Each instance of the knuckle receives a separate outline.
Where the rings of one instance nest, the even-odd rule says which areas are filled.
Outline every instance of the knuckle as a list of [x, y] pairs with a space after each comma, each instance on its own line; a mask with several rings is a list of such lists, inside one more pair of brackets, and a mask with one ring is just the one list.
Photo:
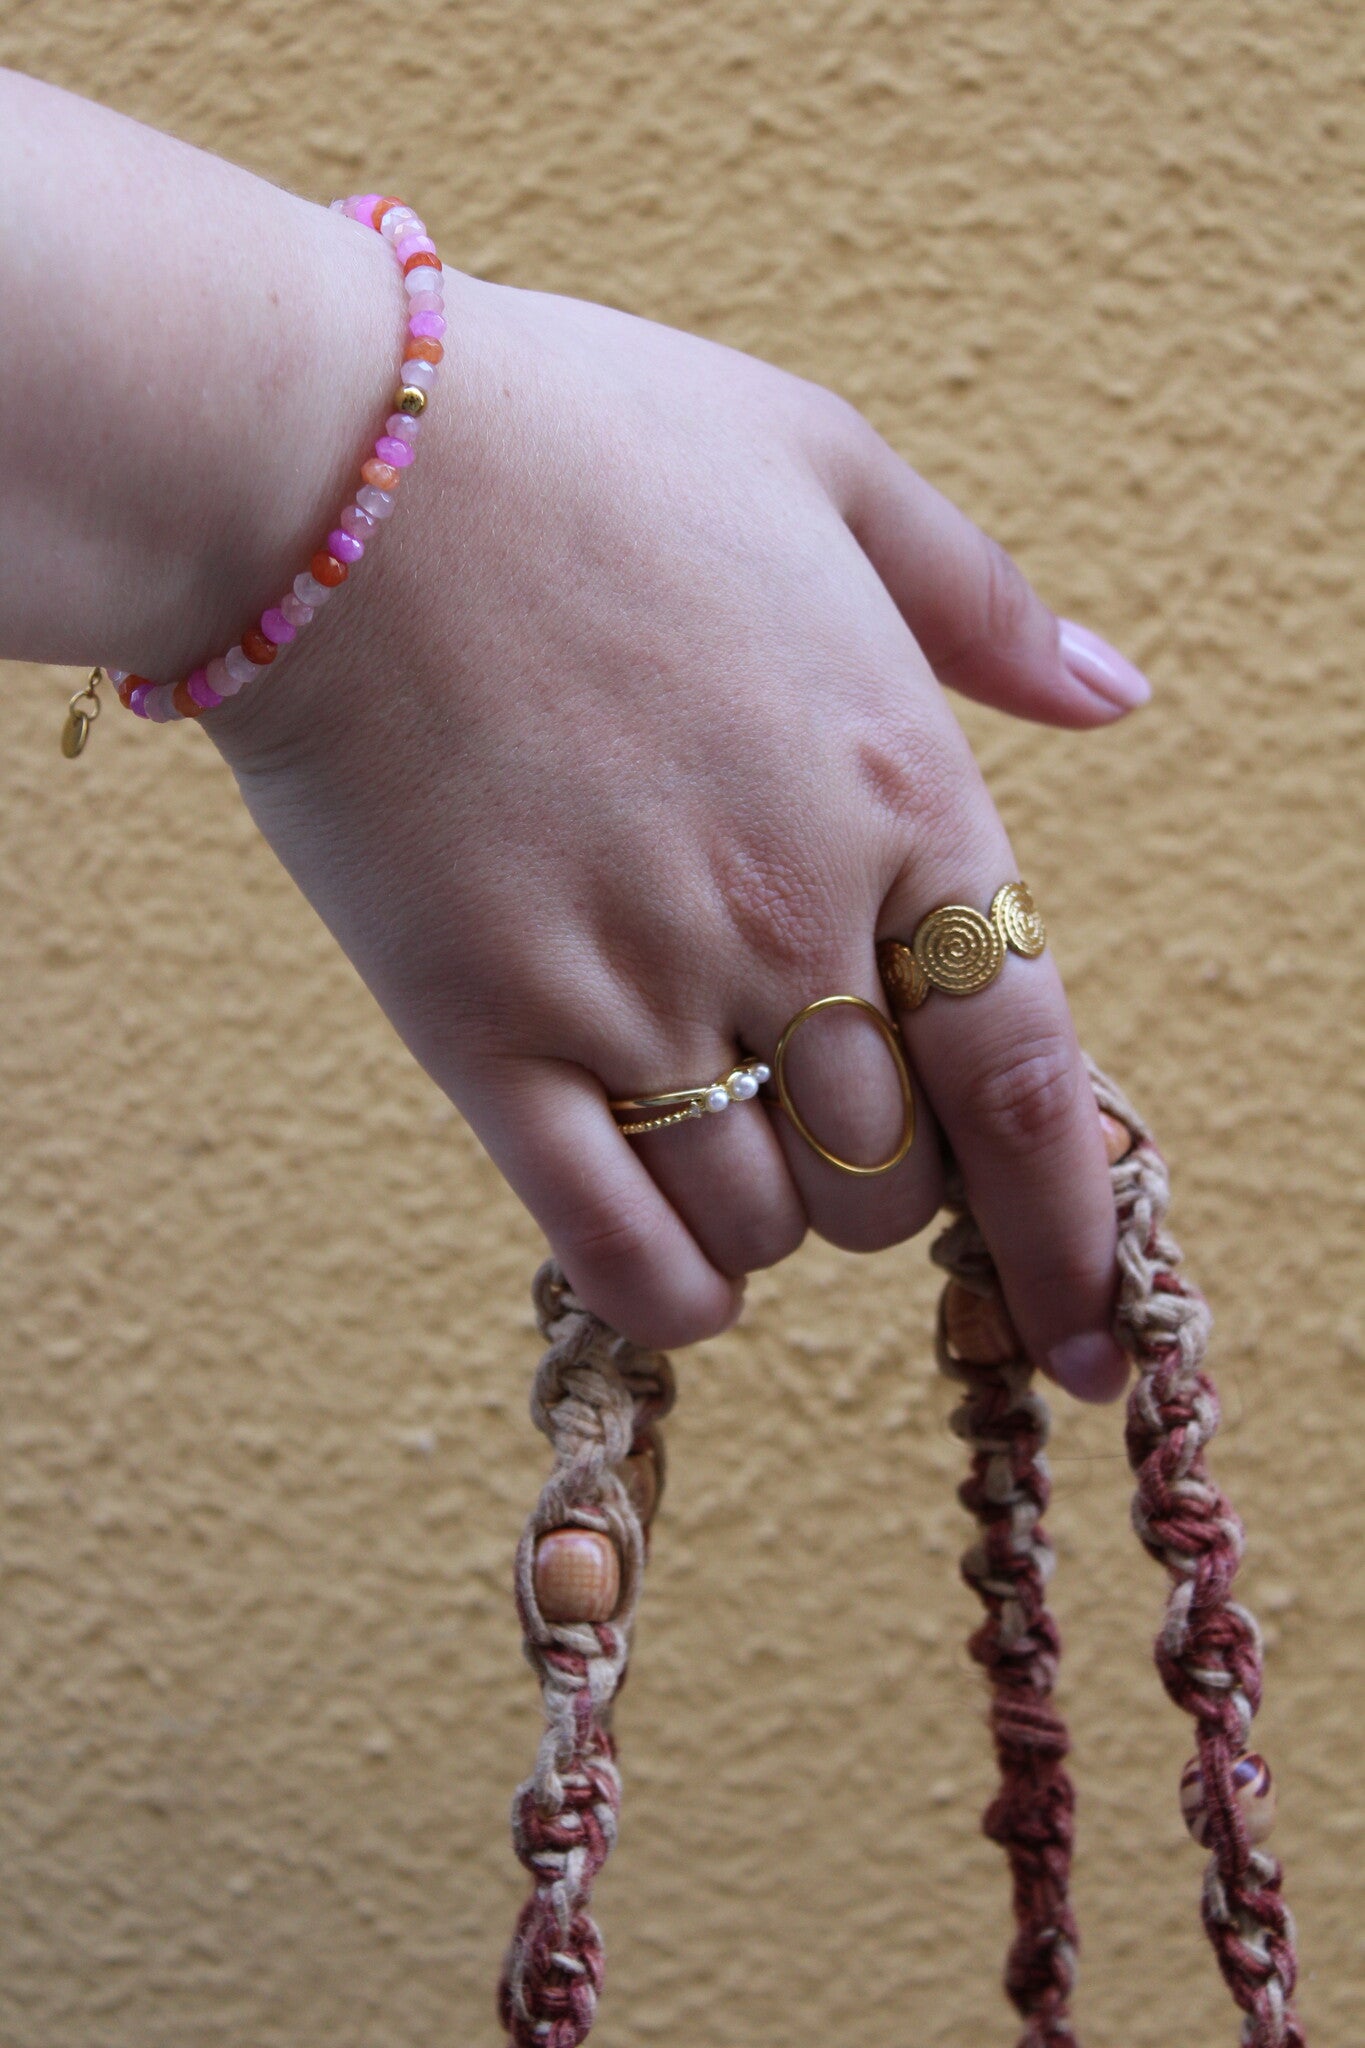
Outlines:
[[718, 862], [716, 880], [727, 921], [749, 954], [780, 973], [808, 972], [812, 961], [827, 952], [837, 920], [831, 908], [829, 885], [814, 861], [801, 856], [797, 839], [790, 855], [773, 848], [762, 856], [732, 844]]
[[1012, 1155], [1034, 1154], [1060, 1141], [1076, 1113], [1080, 1072], [1069, 1038], [1060, 1030], [1041, 1033], [1023, 1044], [1012, 1045], [996, 1054], [976, 1078], [972, 1089], [975, 1113], [993, 1140]]
[[717, 1266], [730, 1278], [740, 1278], [747, 1273], [775, 1266], [793, 1254], [804, 1241], [808, 1227], [804, 1217], [794, 1207], [790, 1213], [770, 1215], [754, 1219], [734, 1232], [724, 1250], [713, 1254]]
[[573, 1273], [617, 1275], [622, 1268], [643, 1269], [649, 1265], [668, 1215], [659, 1200], [618, 1198], [601, 1202], [585, 1201], [570, 1228], [560, 1233], [557, 1248], [567, 1270]]
[[1010, 648], [1027, 638], [1041, 608], [1041, 603], [1024, 573], [1009, 553], [991, 537], [982, 534], [983, 562], [983, 594], [982, 615], [985, 637], [996, 646]]

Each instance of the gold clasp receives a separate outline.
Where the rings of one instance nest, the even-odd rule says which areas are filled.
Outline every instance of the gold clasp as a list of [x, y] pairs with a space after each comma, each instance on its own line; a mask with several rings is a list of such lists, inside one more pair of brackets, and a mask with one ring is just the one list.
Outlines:
[[99, 715], [102, 704], [97, 692], [104, 677], [102, 667], [96, 666], [91, 671], [84, 685], [69, 700], [66, 716], [61, 735], [61, 752], [67, 759], [76, 759], [86, 746], [91, 725]]

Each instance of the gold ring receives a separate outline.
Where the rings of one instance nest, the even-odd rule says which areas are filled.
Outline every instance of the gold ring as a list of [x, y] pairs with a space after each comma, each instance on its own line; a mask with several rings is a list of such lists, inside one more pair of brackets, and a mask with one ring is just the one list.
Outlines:
[[918, 1009], [934, 988], [952, 995], [969, 995], [987, 987], [1000, 973], [1008, 950], [1028, 959], [1039, 957], [1046, 948], [1046, 929], [1026, 883], [1021, 880], [1003, 885], [994, 895], [987, 916], [969, 906], [949, 903], [930, 912], [918, 925], [909, 944], [896, 940], [882, 940], [876, 951], [884, 989], [893, 1009], [905, 1013]]
[[[843, 1172], [860, 1177], [874, 1176], [891, 1170], [903, 1160], [912, 1146], [915, 1129], [914, 1095], [905, 1056], [895, 1029], [874, 1004], [852, 994], [838, 994], [821, 998], [805, 1006], [786, 1026], [775, 1049], [773, 1067], [780, 1103], [798, 1133], [820, 1157]], [[879, 1028], [895, 1062], [901, 1092], [904, 1122], [897, 1149], [884, 1161], [867, 1166], [840, 1158], [817, 1139], [794, 1105], [785, 1077], [785, 1058], [795, 1032], [815, 1014], [836, 1006], [849, 1006], [864, 1012]]]
[[759, 1059], [746, 1059], [713, 1083], [613, 1100], [608, 1104], [614, 1114], [639, 1119], [620, 1124], [622, 1135], [635, 1135], [676, 1125], [707, 1113], [719, 1113], [734, 1103], [755, 1099], [762, 1084], [771, 1078], [771, 1068]]

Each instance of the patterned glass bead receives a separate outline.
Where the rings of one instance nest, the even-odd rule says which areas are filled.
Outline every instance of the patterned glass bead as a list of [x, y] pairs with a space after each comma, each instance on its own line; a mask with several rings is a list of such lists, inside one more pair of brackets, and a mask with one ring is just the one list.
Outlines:
[[[1246, 1753], [1235, 1760], [1231, 1772], [1234, 1796], [1243, 1817], [1248, 1840], [1254, 1847], [1267, 1839], [1273, 1828], [1276, 1812], [1276, 1794], [1270, 1770], [1264, 1759], [1256, 1753]], [[1200, 1761], [1195, 1757], [1185, 1766], [1180, 1785], [1180, 1803], [1183, 1818], [1192, 1837], [1200, 1846], [1209, 1847], [1211, 1830]]]

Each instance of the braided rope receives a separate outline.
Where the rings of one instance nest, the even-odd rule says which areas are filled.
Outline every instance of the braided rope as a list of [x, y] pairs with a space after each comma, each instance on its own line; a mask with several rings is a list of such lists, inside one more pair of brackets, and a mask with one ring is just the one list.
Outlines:
[[[555, 1447], [555, 1466], [528, 1521], [517, 1555], [516, 1588], [528, 1659], [539, 1673], [547, 1723], [534, 1771], [513, 1802], [513, 1844], [534, 1880], [504, 1967], [498, 2014], [517, 2048], [577, 2048], [590, 2032], [603, 1979], [602, 1942], [588, 1910], [593, 1883], [615, 1839], [620, 1793], [610, 1709], [624, 1679], [652, 1512], [663, 1478], [661, 1423], [675, 1395], [667, 1359], [635, 1349], [582, 1308], [553, 1264], [542, 1267], [534, 1286], [539, 1325], [550, 1343], [532, 1392], [532, 1416]], [[1303, 2032], [1290, 2007], [1298, 1966], [1279, 1862], [1251, 1841], [1233, 1777], [1262, 1694], [1261, 1648], [1255, 1618], [1230, 1595], [1243, 1545], [1242, 1526], [1206, 1470], [1205, 1448], [1220, 1422], [1217, 1396], [1203, 1366], [1211, 1319], [1202, 1295], [1177, 1273], [1182, 1254], [1163, 1228], [1170, 1191], [1165, 1166], [1141, 1120], [1111, 1081], [1090, 1065], [1096, 1099], [1112, 1133], [1120, 1279], [1116, 1329], [1138, 1366], [1125, 1430], [1128, 1458], [1137, 1480], [1132, 1519], [1144, 1545], [1172, 1580], [1154, 1659], [1170, 1698], [1196, 1720], [1204, 1834], [1211, 1849], [1201, 1910], [1221, 1971], [1243, 2016], [1242, 2048], [1306, 2048]], [[980, 1527], [961, 1564], [986, 1613], [968, 1648], [987, 1673], [1001, 1786], [982, 1823], [1009, 1858], [1017, 1932], [1006, 1964], [1005, 1987], [1026, 2025], [1017, 2048], [1077, 2048], [1069, 2014], [1079, 1940], [1069, 1894], [1075, 1794], [1065, 1766], [1069, 1735], [1052, 1701], [1062, 1645], [1045, 1597], [1055, 1560], [1041, 1523], [1050, 1495], [1047, 1408], [1007, 1317], [993, 1262], [958, 1189], [949, 1191], [954, 1217], [931, 1251], [947, 1275], [934, 1345], [940, 1369], [966, 1390], [951, 1425], [971, 1448], [971, 1470], [958, 1495]], [[574, 1525], [608, 1534], [622, 1558], [621, 1596], [610, 1623], [547, 1623], [536, 1600], [535, 1549], [543, 1534]], [[639, 1514], [627, 1478], [643, 1453], [658, 1474]]]
[[1165, 1620], [1155, 1645], [1155, 1663], [1170, 1698], [1194, 1718], [1210, 1848], [1201, 1914], [1225, 1981], [1243, 2015], [1242, 2048], [1304, 2048], [1304, 2034], [1289, 2005], [1297, 1975], [1293, 1919], [1281, 1895], [1282, 1869], [1275, 1857], [1250, 1842], [1232, 1778], [1233, 1765], [1248, 1746], [1251, 1723], [1262, 1696], [1261, 1639], [1254, 1615], [1230, 1595], [1244, 1544], [1242, 1525], [1208, 1472], [1204, 1451], [1221, 1420], [1217, 1393], [1203, 1368], [1212, 1318], [1201, 1293], [1179, 1274], [1181, 1250], [1163, 1228], [1169, 1197], [1167, 1169], [1145, 1126], [1114, 1084], [1092, 1067], [1092, 1079], [1101, 1110], [1118, 1119], [1132, 1135], [1134, 1147], [1112, 1170], [1119, 1231], [1119, 1334], [1135, 1360], [1138, 1376], [1128, 1403], [1126, 1450], [1137, 1484], [1132, 1513], [1138, 1537], [1171, 1577]]
[[[991, 1689], [989, 1720], [1000, 1768], [1000, 1789], [983, 1818], [983, 1831], [1007, 1853], [1017, 1929], [1005, 1970], [1005, 1989], [1026, 2023], [1018, 2048], [1072, 2048], [1076, 2038], [1067, 2018], [1076, 1975], [1078, 1931], [1068, 1895], [1076, 1797], [1064, 1763], [1070, 1746], [1067, 1728], [1051, 1702], [1062, 1648], [1058, 1628], [1045, 1602], [1055, 1558], [1040, 1520], [1049, 1502], [1050, 1480], [1045, 1450], [1050, 1424], [1047, 1405], [1031, 1387], [1032, 1369], [1013, 1338], [1014, 1355], [989, 1365], [956, 1355], [947, 1329], [950, 1289], [944, 1289], [934, 1347], [941, 1371], [967, 1389], [950, 1426], [972, 1449], [971, 1471], [958, 1497], [979, 1524], [980, 1536], [962, 1556], [961, 1571], [986, 1608], [986, 1619], [969, 1641], [970, 1655], [985, 1669]], [[931, 1256], [967, 1294], [990, 1306], [995, 1327], [1012, 1339], [989, 1254], [970, 1214], [963, 1209], [934, 1244]]]
[[[662, 1441], [656, 1427], [672, 1405], [675, 1387], [668, 1359], [635, 1349], [582, 1308], [553, 1264], [544, 1265], [533, 1286], [538, 1325], [550, 1344], [536, 1375], [531, 1400], [532, 1418], [554, 1447], [555, 1464], [526, 1525], [516, 1557], [515, 1586], [526, 1657], [539, 1676], [546, 1724], [532, 1776], [519, 1787], [512, 1806], [513, 1847], [534, 1881], [509, 1947], [498, 1995], [498, 2017], [517, 2048], [578, 2048], [591, 2029], [603, 1980], [602, 1940], [589, 1909], [594, 1882], [616, 1838], [621, 1783], [611, 1723], [613, 1701], [624, 1680], [646, 1549], [645, 1530], [619, 1469], [630, 1456], [649, 1452], [662, 1482]], [[621, 1561], [621, 1593], [610, 1623], [547, 1622], [536, 1595], [535, 1557], [540, 1536], [568, 1526], [598, 1531], [612, 1539]]]

